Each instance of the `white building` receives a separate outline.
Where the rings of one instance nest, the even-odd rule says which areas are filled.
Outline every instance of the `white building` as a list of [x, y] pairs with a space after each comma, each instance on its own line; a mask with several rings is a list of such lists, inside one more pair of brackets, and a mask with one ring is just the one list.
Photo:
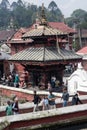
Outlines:
[[67, 81], [68, 83], [68, 91], [71, 95], [72, 94], [78, 91], [85, 92], [87, 92], [87, 55], [84, 55], [83, 58], [83, 62], [85, 62], [84, 67], [83, 67], [80, 62], [78, 65], [78, 66], [77, 70], [73, 73], [71, 75], [68, 79]]

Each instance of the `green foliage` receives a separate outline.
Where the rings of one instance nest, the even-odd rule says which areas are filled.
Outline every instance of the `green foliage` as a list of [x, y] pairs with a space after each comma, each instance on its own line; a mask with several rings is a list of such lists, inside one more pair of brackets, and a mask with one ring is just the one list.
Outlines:
[[74, 42], [74, 40], [72, 46], [75, 52], [77, 52], [80, 48], [81, 50], [81, 48], [77, 41]]
[[10, 7], [10, 4], [8, 0], [2, 0], [1, 3], [1, 7], [2, 9], [6, 9], [6, 8]]
[[82, 20], [81, 21], [85, 18], [84, 17], [87, 12], [81, 9], [78, 9], [74, 11], [71, 15], [71, 17], [78, 19]]
[[73, 27], [74, 19], [71, 17], [67, 18], [66, 19], [66, 23], [71, 27]]
[[63, 15], [59, 8], [57, 6], [55, 2], [53, 1], [49, 4], [48, 9], [48, 13], [47, 17], [48, 15], [48, 20], [54, 22], [52, 21], [59, 22], [57, 21], [62, 21], [63, 17]]
[[17, 9], [12, 12], [12, 13], [14, 17], [13, 19], [15, 20], [15, 24], [16, 22], [18, 27], [22, 27], [27, 26], [27, 22], [31, 23], [30, 22], [29, 20], [28, 22], [28, 17], [30, 17], [30, 14], [29, 16], [28, 12], [24, 6], [19, 6], [16, 8]]
[[[12, 18], [13, 20], [13, 27], [16, 28], [24, 27], [28, 27], [35, 22], [36, 18], [37, 18], [37, 14], [41, 15], [41, 11], [42, 7], [37, 7], [37, 6], [32, 4], [32, 6], [30, 3], [27, 5], [22, 2], [22, 0], [18, 0], [17, 2], [13, 2], [12, 5], [10, 5], [8, 0], [2, 0], [1, 4], [0, 5], [0, 29], [5, 29], [9, 27], [10, 27], [10, 22]], [[87, 12], [83, 10], [79, 9], [75, 10], [72, 14], [71, 17], [67, 18], [65, 19], [67, 20], [65, 20], [67, 24], [71, 27], [73, 27], [75, 22], [77, 28], [83, 28], [87, 29]], [[61, 11], [58, 7], [56, 3], [53, 0], [48, 6], [48, 8], [45, 8], [46, 17], [49, 22], [59, 22], [64, 21], [63, 15]]]
[[76, 25], [76, 27], [79, 28], [87, 29], [87, 12], [81, 9], [78, 9], [74, 11], [71, 15], [71, 17], [66, 19], [67, 24], [71, 27], [73, 27], [75, 23]]
[[10, 14], [9, 10], [5, 9], [0, 9], [0, 27], [4, 27], [3, 28], [7, 27], [10, 20]]
[[[35, 5], [28, 4], [27, 6], [24, 4], [23, 4], [22, 0], [18, 0], [17, 2], [13, 2], [11, 6], [10, 5], [10, 10], [8, 7], [9, 3], [8, 0], [2, 0], [1, 4], [0, 5], [0, 27], [1, 29], [5, 28], [3, 29], [10, 27], [10, 22], [12, 18], [13, 20], [13, 24], [14, 28], [27, 27], [28, 27], [35, 22], [37, 15], [37, 14], [41, 14], [41, 11], [42, 7], [40, 7], [42, 6], [38, 7]], [[63, 15], [62, 14], [60, 10], [57, 6], [55, 2], [53, 1], [49, 4], [48, 8], [45, 8], [45, 10], [46, 16], [48, 21], [54, 21], [56, 22], [61, 21]]]

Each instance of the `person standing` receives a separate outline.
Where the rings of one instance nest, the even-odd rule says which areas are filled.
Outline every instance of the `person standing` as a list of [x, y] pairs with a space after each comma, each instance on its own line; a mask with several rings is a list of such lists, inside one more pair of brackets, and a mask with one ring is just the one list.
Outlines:
[[19, 114], [19, 106], [18, 101], [18, 97], [15, 97], [12, 107], [13, 113], [14, 115]]
[[36, 91], [34, 91], [34, 96], [33, 101], [34, 105], [33, 112], [38, 111], [39, 111], [39, 107], [38, 104], [40, 103], [41, 99], [39, 95], [38, 96]]
[[55, 84], [56, 78], [57, 77], [53, 76], [51, 78], [51, 84], [52, 88], [55, 88]]
[[18, 87], [19, 83], [19, 75], [17, 74], [16, 73], [14, 83], [14, 87]]
[[56, 98], [54, 94], [53, 95], [52, 91], [49, 91], [49, 93], [48, 97], [50, 109], [52, 109], [56, 108], [55, 99]]
[[10, 101], [7, 101], [6, 114], [8, 116], [13, 114], [12, 109], [12, 105]]
[[76, 93], [72, 98], [72, 105], [78, 105], [78, 103], [83, 104], [79, 97], [78, 98], [78, 93]]
[[66, 107], [69, 99], [69, 93], [67, 91], [67, 87], [64, 87], [63, 89], [63, 93], [61, 98], [63, 101], [63, 107]]
[[42, 110], [48, 110], [49, 108], [49, 101], [47, 97], [48, 96], [44, 96], [43, 100], [42, 101]]
[[48, 81], [47, 88], [48, 91], [51, 91], [52, 89], [52, 87], [50, 81]]

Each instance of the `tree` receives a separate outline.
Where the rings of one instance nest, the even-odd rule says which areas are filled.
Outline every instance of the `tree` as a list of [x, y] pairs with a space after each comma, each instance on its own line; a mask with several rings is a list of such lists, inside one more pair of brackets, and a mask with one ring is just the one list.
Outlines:
[[13, 2], [10, 7], [12, 12], [14, 10], [17, 8], [17, 3], [15, 2]]
[[71, 15], [71, 17], [76, 18], [82, 20], [80, 21], [84, 20], [84, 17], [87, 12], [81, 9], [78, 9], [74, 11], [73, 12]]
[[0, 28], [4, 28], [8, 27], [10, 19], [10, 11], [7, 9], [0, 9]]
[[[13, 18], [15, 21], [16, 24], [17, 22], [17, 26], [20, 27], [20, 26], [23, 27], [25, 23], [26, 15], [26, 9], [25, 8], [21, 6], [17, 6], [17, 7], [12, 13]], [[21, 16], [21, 14], [22, 14], [22, 15]], [[26, 25], [25, 24], [25, 26], [26, 26]]]
[[18, 0], [17, 3], [18, 4], [16, 5], [23, 6], [23, 2], [20, 0]]
[[72, 28], [74, 26], [74, 22], [77, 26], [77, 28], [86, 28], [87, 22], [87, 18], [86, 20], [87, 16], [87, 12], [81, 9], [78, 9], [74, 11], [73, 12], [71, 15], [71, 17], [66, 19], [67, 24], [71, 26]]
[[[22, 0], [18, 0], [17, 2], [13, 2], [12, 5], [10, 5], [8, 0], [2, 0], [0, 6], [0, 28], [8, 28], [8, 27], [10, 23], [11, 18], [13, 18], [13, 20], [14, 26], [19, 27], [27, 27], [34, 23], [37, 17], [37, 12], [39, 16], [41, 13], [42, 6], [41, 8], [41, 6], [37, 7], [37, 6], [32, 4], [32, 6], [30, 3], [27, 5], [22, 2]], [[77, 28], [82, 28], [87, 29], [87, 12], [81, 9], [78, 9], [72, 12], [71, 17], [65, 19], [66, 23], [71, 27], [73, 27], [75, 23]], [[56, 3], [53, 0], [48, 6], [48, 8], [46, 8], [44, 7], [46, 18], [49, 22], [64, 22], [64, 20], [63, 15], [61, 11], [58, 7]]]
[[2, 0], [0, 6], [0, 8], [7, 9], [11, 8], [10, 7], [10, 4], [8, 0]]
[[55, 12], [58, 8], [55, 2], [53, 0], [48, 6], [48, 10], [52, 12]]
[[48, 15], [48, 20], [53, 22], [54, 21], [62, 21], [63, 18], [63, 14], [62, 13], [55, 2], [53, 1], [49, 4], [48, 9], [48, 13], [47, 17]]

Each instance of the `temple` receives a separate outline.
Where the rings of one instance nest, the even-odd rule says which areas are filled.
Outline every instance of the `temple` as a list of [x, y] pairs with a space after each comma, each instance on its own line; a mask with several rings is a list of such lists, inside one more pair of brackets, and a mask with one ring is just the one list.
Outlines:
[[42, 88], [47, 88], [47, 85], [48, 81], [51, 81], [51, 77], [54, 76], [55, 76], [58, 81], [62, 84], [63, 80], [63, 72], [65, 68], [65, 64], [66, 65], [69, 63], [73, 63], [81, 61], [82, 57], [76, 54], [72, 51], [72, 43], [70, 42], [72, 35], [76, 32], [70, 30], [70, 32], [66, 31], [62, 31], [62, 29], [54, 28], [51, 26], [53, 25], [51, 22], [49, 23], [46, 18], [44, 10], [44, 6], [42, 4], [42, 9], [40, 18], [37, 19], [35, 24], [33, 24], [24, 34], [23, 32], [21, 38], [18, 42], [17, 39], [16, 39], [8, 41], [8, 43], [11, 46], [13, 54], [9, 60], [9, 62], [14, 63], [16, 67], [16, 72], [17, 70], [20, 74], [22, 70], [20, 70], [19, 64], [23, 67], [22, 69], [26, 68], [25, 69], [29, 72], [29, 82], [32, 82], [33, 87], [34, 86], [38, 86], [42, 83], [44, 87]]

